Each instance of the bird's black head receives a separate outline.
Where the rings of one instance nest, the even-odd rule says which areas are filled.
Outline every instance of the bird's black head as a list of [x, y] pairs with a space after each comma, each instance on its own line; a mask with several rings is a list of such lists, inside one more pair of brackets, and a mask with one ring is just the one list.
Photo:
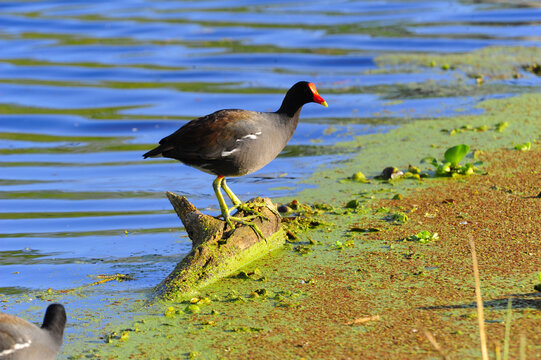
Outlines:
[[48, 306], [44, 318], [43, 323], [41, 328], [49, 331], [53, 337], [61, 343], [66, 322], [66, 314], [64, 306], [60, 304], [55, 303]]
[[322, 105], [327, 107], [327, 103], [318, 93], [317, 89], [313, 83], [304, 81], [300, 81], [291, 87], [286, 94], [280, 109], [276, 112], [281, 113], [285, 113], [291, 117], [297, 112], [297, 110], [305, 104], [310, 102], [314, 102]]

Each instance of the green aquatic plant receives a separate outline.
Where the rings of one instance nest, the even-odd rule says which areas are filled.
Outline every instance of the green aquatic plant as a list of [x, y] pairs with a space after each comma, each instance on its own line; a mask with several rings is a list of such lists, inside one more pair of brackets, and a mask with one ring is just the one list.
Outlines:
[[427, 177], [428, 174], [421, 172], [419, 168], [411, 165], [409, 165], [407, 170], [403, 171], [395, 167], [391, 166], [384, 168], [381, 174], [374, 177], [374, 179], [387, 181], [389, 182], [401, 179], [412, 179], [421, 180], [421, 178]]
[[500, 122], [495, 125], [495, 129], [496, 131], [501, 133], [507, 126], [508, 128], [509, 123], [506, 121], [502, 122]]
[[359, 171], [344, 179], [340, 180], [340, 183], [356, 182], [361, 183], [368, 183], [371, 181], [370, 180], [366, 178], [366, 176], [361, 172]]
[[514, 147], [515, 150], [522, 151], [529, 151], [531, 148], [531, 142], [524, 142], [526, 143], [516, 144]]
[[405, 212], [397, 211], [399, 212], [389, 212], [383, 219], [388, 222], [390, 223], [399, 224], [404, 224], [409, 221], [409, 219]]
[[426, 157], [421, 160], [421, 163], [428, 163], [432, 165], [436, 168], [435, 175], [440, 177], [462, 175], [470, 175], [474, 174], [476, 170], [476, 165], [481, 165], [483, 161], [478, 161], [474, 163], [467, 163], [461, 166], [460, 161], [468, 154], [470, 147], [465, 144], [460, 144], [447, 149], [444, 154], [444, 159], [440, 161], [433, 157]]
[[184, 310], [184, 312], [193, 314], [197, 314], [197, 313], [201, 312], [201, 308], [198, 305], [194, 304], [188, 304]]
[[433, 233], [428, 232], [430, 231], [424, 230], [414, 235], [412, 235], [404, 239], [406, 241], [414, 241], [423, 244], [432, 242], [438, 239], [439, 239], [438, 233], [435, 232]]
[[470, 131], [471, 132], [484, 132], [489, 130], [493, 130], [502, 133], [505, 128], [509, 126], [509, 122], [503, 121], [505, 122], [500, 122], [495, 125], [491, 127], [487, 125], [482, 125], [474, 127], [468, 124], [456, 128], [450, 129], [442, 129], [441, 131], [450, 135], [453, 136], [457, 134]]
[[173, 317], [177, 315], [185, 313], [183, 311], [175, 308], [176, 307], [170, 306], [169, 307], [168, 306], [164, 312], [164, 316], [167, 317]]
[[445, 151], [444, 156], [445, 160], [455, 166], [466, 156], [470, 149], [468, 145], [464, 144], [460, 144], [462, 145], [453, 146]]

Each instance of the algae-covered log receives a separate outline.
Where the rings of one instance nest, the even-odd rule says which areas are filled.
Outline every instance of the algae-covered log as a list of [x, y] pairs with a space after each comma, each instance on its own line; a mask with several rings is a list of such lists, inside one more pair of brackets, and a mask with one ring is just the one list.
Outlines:
[[[275, 207], [268, 198], [254, 198], [247, 203], [264, 216], [256, 217], [253, 221], [267, 238], [260, 238], [250, 226], [240, 225], [232, 232], [224, 221], [203, 214], [184, 197], [167, 191], [167, 196], [184, 225], [189, 236], [192, 241], [192, 249], [188, 255], [181, 260], [167, 278], [158, 285], [155, 290], [154, 298], [162, 300], [180, 300], [191, 296], [199, 289], [224, 277], [229, 275], [238, 269], [281, 245], [285, 242], [285, 234], [280, 225], [281, 217], [266, 206]], [[251, 215], [250, 211], [246, 212], [240, 211], [235, 216], [241, 217]]]

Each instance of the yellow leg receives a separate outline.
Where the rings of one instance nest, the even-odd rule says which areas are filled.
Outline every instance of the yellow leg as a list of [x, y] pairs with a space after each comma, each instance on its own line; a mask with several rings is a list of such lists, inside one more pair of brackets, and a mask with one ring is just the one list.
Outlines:
[[[249, 221], [257, 217], [257, 215], [242, 218], [238, 217], [234, 217], [230, 216], [230, 211], [238, 207], [242, 204], [236, 195], [229, 189], [225, 183], [225, 179], [223, 176], [219, 176], [214, 180], [213, 185], [214, 191], [219, 203], [220, 208], [222, 215], [229, 226], [233, 229], [235, 229], [235, 227], [232, 222], [232, 221], [246, 225], [251, 227], [255, 231], [257, 235], [266, 240], [265, 236], [257, 226], [257, 225]], [[231, 210], [228, 208], [224, 198], [219, 188], [223, 188], [226, 193], [231, 200], [234, 204], [234, 206]]]
[[235, 228], [230, 219], [229, 210], [221, 192], [220, 189], [222, 182], [225, 179], [221, 176], [218, 176], [213, 182], [213, 188], [219, 204], [222, 215], [224, 219], [233, 230]]
[[224, 190], [228, 196], [231, 200], [233, 204], [233, 205], [237, 206], [241, 204], [241, 202], [237, 196], [233, 193], [231, 189], [227, 186], [225, 178], [224, 177], [221, 183], [221, 186]]
[[[237, 209], [245, 211], [249, 211], [264, 219], [268, 220], [268, 218], [256, 211], [251, 207], [246, 204], [243, 204], [237, 196], [233, 193], [231, 189], [227, 186], [225, 178], [221, 181], [221, 186], [224, 190], [230, 199], [234, 206], [229, 210], [232, 211], [235, 209]], [[272, 212], [280, 218], [282, 217], [279, 212], [271, 206], [269, 206], [265, 203], [261, 204], [256, 204], [256, 206], [264, 206], [268, 208]]]

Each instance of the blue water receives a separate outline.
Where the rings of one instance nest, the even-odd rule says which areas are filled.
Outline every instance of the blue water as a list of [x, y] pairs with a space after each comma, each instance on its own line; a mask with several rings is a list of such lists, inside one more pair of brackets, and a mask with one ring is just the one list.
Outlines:
[[[228, 181], [242, 200], [258, 195], [276, 197], [293, 196], [306, 185], [302, 183], [315, 169], [341, 160], [348, 154], [338, 154], [333, 145], [358, 135], [389, 131], [397, 122], [480, 111], [473, 108], [483, 98], [504, 94], [426, 98], [385, 98], [385, 94], [365, 90], [372, 86], [387, 86], [428, 81], [452, 81], [454, 74], [434, 68], [411, 72], [379, 72], [374, 57], [391, 52], [467, 52], [493, 45], [540, 46], [541, 8], [453, 1], [234, 1], [79, 1], [1, 1], [0, 8], [0, 287], [2, 309], [41, 318], [43, 303], [35, 299], [36, 292], [47, 289], [64, 290], [91, 283], [96, 274], [130, 273], [136, 280], [88, 289], [87, 299], [63, 298], [73, 308], [99, 306], [100, 302], [120, 295], [140, 298], [170, 272], [176, 263], [192, 246], [163, 193], [168, 190], [188, 196], [198, 207], [211, 214], [219, 213], [211, 185], [211, 176], [167, 159], [142, 160], [141, 155], [188, 120], [226, 107], [263, 111], [277, 110], [287, 89], [300, 79], [314, 82], [329, 105], [328, 109], [312, 103], [303, 107], [301, 122], [289, 146], [275, 161], [256, 173]], [[540, 84], [533, 74], [512, 82], [514, 86]], [[84, 331], [76, 322], [68, 328], [68, 334]]]

